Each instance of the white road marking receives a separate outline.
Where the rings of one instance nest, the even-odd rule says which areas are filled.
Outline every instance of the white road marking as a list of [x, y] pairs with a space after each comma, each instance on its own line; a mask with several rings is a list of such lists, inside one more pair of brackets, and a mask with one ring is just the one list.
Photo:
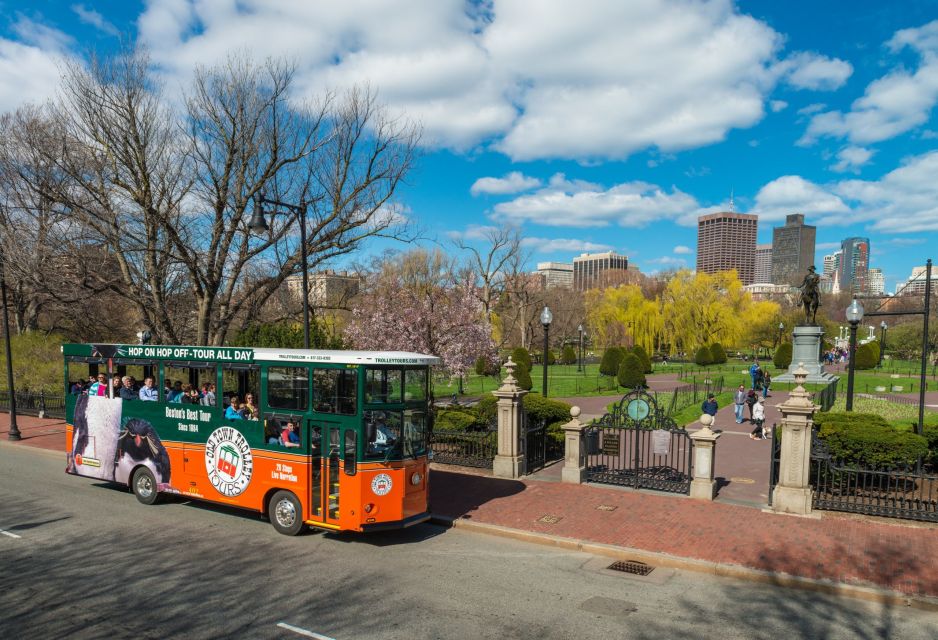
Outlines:
[[2, 534], [12, 538], [19, 539], [21, 538], [21, 536], [4, 530], [0, 529], [0, 534]]
[[335, 639], [314, 632], [281, 622], [276, 625], [279, 627], [288, 630], [305, 637], [313, 638], [316, 640], [335, 640]]

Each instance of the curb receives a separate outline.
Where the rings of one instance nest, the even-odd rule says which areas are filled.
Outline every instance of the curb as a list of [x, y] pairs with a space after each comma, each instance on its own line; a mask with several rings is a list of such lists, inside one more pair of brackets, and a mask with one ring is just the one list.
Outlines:
[[814, 579], [742, 566], [681, 557], [669, 554], [616, 546], [541, 533], [532, 532], [441, 515], [431, 515], [430, 522], [440, 526], [512, 539], [572, 551], [576, 551], [623, 560], [635, 560], [658, 566], [684, 570], [837, 596], [892, 606], [909, 607], [927, 611], [938, 611], [938, 597], [909, 595], [880, 587], [841, 583], [823, 579]]

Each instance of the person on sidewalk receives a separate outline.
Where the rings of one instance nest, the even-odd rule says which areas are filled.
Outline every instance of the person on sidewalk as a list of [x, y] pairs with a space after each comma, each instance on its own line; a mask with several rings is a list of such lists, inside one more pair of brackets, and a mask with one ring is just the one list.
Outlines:
[[750, 435], [750, 439], [766, 439], [766, 438], [763, 432], [763, 426], [765, 417], [764, 410], [764, 398], [759, 398], [752, 409], [753, 421], [756, 424]]
[[706, 400], [702, 403], [701, 408], [702, 412], [711, 416], [716, 416], [718, 409], [718, 403], [716, 402], [714, 394], [710, 393]]
[[757, 392], [753, 389], [749, 389], [747, 393], [746, 398], [746, 403], [749, 409], [749, 420], [751, 424], [754, 420], [753, 413], [754, 409], [754, 405], [756, 404], [758, 396]]
[[736, 424], [741, 424], [744, 420], [744, 407], [746, 402], [747, 394], [744, 384], [740, 384], [734, 396]]
[[771, 397], [768, 394], [768, 393], [771, 382], [771, 377], [768, 371], [766, 370], [763, 377], [762, 394], [763, 398]]
[[758, 377], [760, 370], [760, 366], [758, 360], [754, 360], [753, 364], [749, 367], [749, 372], [751, 379], [751, 388], [754, 389], [756, 388], [757, 377]]

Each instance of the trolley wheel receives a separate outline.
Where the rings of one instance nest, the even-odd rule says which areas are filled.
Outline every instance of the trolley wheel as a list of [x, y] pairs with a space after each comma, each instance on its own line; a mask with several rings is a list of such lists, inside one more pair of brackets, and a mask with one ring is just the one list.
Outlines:
[[289, 491], [281, 490], [274, 494], [270, 501], [268, 510], [270, 522], [278, 532], [285, 535], [294, 536], [300, 533], [304, 529], [304, 524], [301, 504], [297, 497]]
[[138, 501], [146, 505], [152, 505], [156, 503], [159, 497], [156, 480], [152, 472], [147, 467], [139, 467], [134, 473], [132, 481], [132, 489]]

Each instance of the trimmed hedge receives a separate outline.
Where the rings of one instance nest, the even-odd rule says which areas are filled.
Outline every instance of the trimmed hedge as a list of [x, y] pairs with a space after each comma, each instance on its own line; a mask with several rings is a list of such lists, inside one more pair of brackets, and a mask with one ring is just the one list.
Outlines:
[[577, 360], [577, 356], [576, 349], [572, 346], [568, 345], [563, 348], [561, 355], [561, 364], [567, 365], [576, 364]]
[[792, 343], [788, 342], [782, 342], [776, 350], [773, 359], [773, 363], [777, 369], [788, 369], [791, 363], [793, 355], [793, 350]]
[[528, 350], [522, 347], [517, 347], [511, 353], [511, 359], [517, 364], [523, 366], [529, 370], [531, 367], [531, 358]]
[[710, 350], [707, 346], [701, 346], [695, 354], [694, 360], [697, 365], [701, 366], [705, 366], [713, 363], [713, 357]]
[[624, 356], [624, 350], [619, 347], [608, 347], [604, 353], [600, 365], [600, 374], [607, 376], [617, 376], [619, 366]]
[[522, 389], [529, 391], [533, 388], [533, 384], [529, 369], [523, 365], [519, 365], [515, 371], [514, 375], [518, 382], [518, 386]]
[[854, 464], [877, 468], [886, 469], [902, 465], [914, 465], [919, 457], [927, 458], [929, 453], [929, 440], [914, 433], [899, 431], [894, 428], [880, 415], [852, 413], [829, 413], [817, 415], [817, 423], [820, 427], [819, 436], [827, 445], [833, 458], [848, 464]]
[[875, 342], [870, 342], [858, 346], [856, 351], [855, 366], [856, 370], [866, 370], [874, 368], [878, 363], [878, 346], [874, 346]]
[[653, 372], [651, 360], [647, 353], [641, 345], [634, 345], [631, 349], [631, 353], [635, 354], [639, 359], [642, 365], [642, 372], [645, 374], [649, 374]]
[[[530, 419], [539, 420], [547, 420], [548, 424], [569, 422], [571, 418], [570, 411], [572, 405], [559, 401], [533, 394], [526, 394], [521, 401]], [[480, 420], [484, 423], [495, 419], [497, 408], [497, 398], [489, 393], [481, 399], [473, 409], [478, 413]]]
[[486, 421], [482, 419], [479, 413], [471, 408], [448, 408], [438, 409], [434, 421], [434, 430], [441, 431], [455, 431], [480, 430], [485, 427]]
[[709, 348], [713, 364], [722, 364], [727, 362], [727, 355], [722, 345], [718, 342], [712, 344]]
[[617, 381], [620, 386], [632, 389], [645, 386], [646, 382], [645, 376], [643, 370], [643, 365], [640, 359], [635, 353], [629, 352], [625, 356], [620, 364], [617, 374]]

